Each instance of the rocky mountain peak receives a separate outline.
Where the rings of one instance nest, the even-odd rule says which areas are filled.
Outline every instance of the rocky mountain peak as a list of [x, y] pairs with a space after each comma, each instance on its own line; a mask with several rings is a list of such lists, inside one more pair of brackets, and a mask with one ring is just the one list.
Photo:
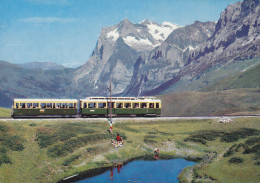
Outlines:
[[[187, 64], [188, 55], [191, 50], [195, 49], [198, 45], [207, 41], [207, 39], [211, 37], [215, 27], [215, 22], [201, 22], [197, 21], [190, 25], [173, 30], [164, 42], [149, 53], [143, 55], [137, 59], [135, 66], [135, 71], [133, 75], [132, 80], [129, 85], [124, 92], [123, 95], [134, 95], [134, 96], [139, 94], [144, 95], [150, 94], [150, 91], [155, 91], [161, 84], [170, 80]], [[145, 23], [149, 26], [148, 22]]]
[[259, 46], [260, 36], [260, 5], [259, 0], [255, 1], [251, 0], [244, 0], [246, 1], [236, 3], [227, 7], [221, 14], [220, 18], [217, 23], [215, 31], [212, 37], [208, 42], [204, 44], [199, 46], [190, 56], [189, 61], [201, 61], [205, 59], [205, 61], [213, 63], [217, 61], [221, 61], [222, 62], [235, 60], [243, 58], [253, 58], [260, 55]]
[[[153, 50], [143, 58], [143, 62], [139, 64], [130, 84], [124, 92], [127, 95], [134, 95], [138, 94], [145, 95], [154, 95], [164, 90], [171, 85], [178, 86], [178, 82], [185, 83], [195, 78], [199, 78], [203, 72], [205, 72], [215, 67], [223, 67], [227, 65], [235, 63], [238, 60], [243, 60], [260, 57], [260, 5], [259, 0], [245, 0], [242, 2], [238, 2], [232, 5], [229, 5], [221, 14], [220, 18], [217, 23], [217, 25], [213, 22], [202, 22], [196, 21], [194, 24], [179, 28], [173, 31], [161, 45]], [[148, 22], [145, 23], [149, 26]]]

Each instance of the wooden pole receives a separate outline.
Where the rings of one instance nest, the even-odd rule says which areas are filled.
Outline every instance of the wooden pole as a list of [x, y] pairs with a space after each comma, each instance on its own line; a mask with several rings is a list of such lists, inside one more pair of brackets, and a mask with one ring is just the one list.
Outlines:
[[111, 92], [112, 94], [111, 83], [111, 78], [110, 80], [110, 122], [112, 122], [112, 95]]

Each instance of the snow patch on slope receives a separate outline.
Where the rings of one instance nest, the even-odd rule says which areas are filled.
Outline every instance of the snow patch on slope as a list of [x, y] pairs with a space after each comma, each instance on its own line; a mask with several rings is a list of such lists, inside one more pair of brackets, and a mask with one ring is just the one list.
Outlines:
[[126, 44], [130, 46], [130, 47], [138, 44], [141, 45], [146, 45], [153, 46], [153, 44], [151, 43], [152, 42], [147, 39], [149, 38], [143, 39], [136, 39], [136, 37], [130, 36], [126, 36], [128, 37], [124, 37], [123, 39]]
[[163, 24], [161, 26], [153, 23], [151, 21], [148, 25], [147, 23], [148, 30], [149, 28], [149, 32], [153, 37], [154, 39], [160, 41], [164, 41], [168, 36], [171, 32], [177, 28], [178, 28], [180, 27], [169, 22], [163, 22]]
[[117, 29], [114, 30], [107, 33], [107, 38], [111, 38], [112, 36], [112, 40], [115, 41], [119, 38], [119, 34], [117, 30]]

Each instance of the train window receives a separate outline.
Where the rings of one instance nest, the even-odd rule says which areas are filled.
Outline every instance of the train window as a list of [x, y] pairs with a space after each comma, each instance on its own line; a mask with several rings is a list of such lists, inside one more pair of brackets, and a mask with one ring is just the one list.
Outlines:
[[145, 103], [141, 103], [141, 108], [146, 108], [147, 106], [147, 104]]
[[61, 103], [56, 103], [56, 108], [61, 108]]
[[96, 108], [96, 103], [88, 103], [88, 108]]
[[159, 108], [159, 103], [156, 103], [156, 108]]
[[25, 103], [20, 103], [20, 108], [25, 108]]
[[[114, 104], [116, 103], [112, 102], [112, 108], [114, 108]], [[108, 102], [108, 108], [110, 108], [110, 102]]]
[[124, 103], [124, 108], [131, 108], [131, 103]]
[[154, 108], [154, 103], [149, 103], [149, 108]]
[[46, 108], [46, 103], [42, 103], [40, 104], [41, 108]]
[[38, 108], [39, 104], [37, 103], [33, 103], [33, 108]]
[[63, 108], [67, 108], [67, 103], [62, 103], [61, 106]]
[[74, 108], [77, 108], [77, 104], [75, 102], [74, 104]]
[[106, 103], [98, 103], [98, 108], [105, 108], [106, 107]]
[[123, 108], [123, 103], [116, 103], [116, 108]]
[[73, 103], [69, 103], [68, 106], [68, 108], [73, 108]]
[[139, 103], [133, 103], [133, 108], [139, 108]]
[[26, 104], [27, 108], [32, 108], [32, 103], [28, 103]]
[[16, 106], [15, 108], [19, 108], [19, 103], [16, 103], [15, 107]]
[[87, 108], [87, 103], [85, 101], [83, 104], [83, 108]]
[[48, 108], [52, 108], [52, 103], [47, 103], [46, 106]]

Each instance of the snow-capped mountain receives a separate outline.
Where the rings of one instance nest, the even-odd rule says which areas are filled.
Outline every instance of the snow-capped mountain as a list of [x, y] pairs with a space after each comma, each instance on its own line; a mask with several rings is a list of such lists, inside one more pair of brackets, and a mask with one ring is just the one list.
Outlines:
[[[213, 71], [220, 72], [215, 76], [224, 75], [220, 67], [228, 65], [227, 72], [232, 74], [231, 64], [243, 63], [246, 59], [260, 58], [260, 28], [260, 0], [245, 0], [229, 6], [222, 14], [218, 22], [201, 22], [197, 21], [190, 25], [181, 27], [167, 22], [160, 24], [147, 20], [135, 24], [126, 19], [114, 26], [102, 28], [99, 38], [91, 56], [85, 64], [77, 68], [54, 70], [33, 69], [28, 72], [28, 70], [17, 65], [2, 61], [0, 61], [0, 97], [7, 102], [0, 102], [1, 105], [11, 104], [11, 100], [16, 97], [24, 98], [29, 97], [74, 98], [80, 98], [88, 96], [104, 96], [109, 94], [105, 92], [111, 80], [113, 95], [133, 96], [142, 95], [154, 95], [166, 91], [184, 91], [178, 89], [194, 85], [198, 88], [209, 87], [208, 83], [213, 84], [218, 81], [216, 78], [204, 77], [205, 75]], [[248, 61], [243, 67], [239, 65], [238, 69], [244, 69], [251, 66]], [[203, 80], [197, 85], [200, 78], [208, 78]], [[194, 90], [194, 87], [187, 89]], [[14, 73], [10, 78], [10, 73]]]
[[139, 95], [145, 93], [158, 87], [162, 84], [172, 79], [176, 75], [178, 74], [181, 69], [187, 65], [190, 51], [194, 50], [198, 45], [207, 41], [212, 35], [215, 29], [215, 22], [201, 22], [197, 21], [192, 24], [184, 27], [179, 28], [173, 31], [162, 44], [151, 51], [152, 52], [142, 54], [137, 60], [134, 74], [132, 79], [130, 83], [124, 92], [124, 95]]
[[89, 88], [88, 92], [93, 94], [102, 93], [109, 84], [110, 78], [112, 79], [113, 90], [117, 93], [122, 93], [129, 83], [132, 77], [134, 69], [134, 65], [139, 54], [143, 52], [148, 52], [161, 45], [172, 31], [180, 26], [169, 23], [158, 24], [148, 20], [143, 21], [137, 25], [133, 23], [126, 18], [116, 25], [103, 28], [100, 35], [92, 55], [88, 61], [81, 67], [75, 71], [74, 79], [78, 86], [85, 86], [85, 88]]
[[129, 46], [137, 51], [149, 51], [158, 46], [165, 40], [172, 31], [180, 27], [180, 26], [173, 24], [169, 22], [165, 22], [162, 24], [158, 24], [154, 22], [147, 20], [142, 21], [140, 24], [135, 24], [131, 22], [127, 19], [125, 19], [117, 25], [111, 27], [105, 28], [102, 30], [103, 34], [106, 34], [106, 38], [111, 41], [116, 42], [116, 40], [120, 37], [122, 37], [125, 43]]
[[[196, 81], [203, 77], [210, 72], [217, 72], [226, 66], [234, 64], [240, 64], [242, 69], [244, 67], [243, 62], [247, 60], [260, 57], [260, 11], [260, 0], [246, 0], [228, 6], [222, 13], [214, 29], [196, 22], [192, 25], [174, 30], [163, 43], [149, 54], [138, 58], [135, 72], [129, 86], [128, 86], [123, 95], [154, 95], [166, 90], [168, 87], [176, 88], [185, 86], [186, 90], [191, 84], [196, 85]], [[223, 78], [222, 74], [215, 74], [215, 76], [206, 80], [202, 80], [203, 83], [192, 88], [201, 89], [209, 84]], [[228, 74], [232, 74], [231, 68]]]

